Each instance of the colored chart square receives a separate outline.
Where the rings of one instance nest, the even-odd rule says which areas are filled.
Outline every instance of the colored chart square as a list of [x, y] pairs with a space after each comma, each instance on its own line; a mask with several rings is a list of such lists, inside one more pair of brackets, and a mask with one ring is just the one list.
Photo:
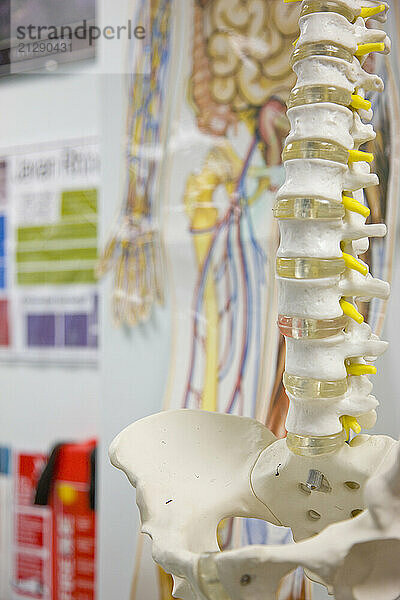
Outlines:
[[7, 163], [5, 160], [1, 160], [0, 163], [0, 206], [4, 206], [7, 202]]
[[55, 315], [38, 315], [28, 315], [27, 320], [27, 326], [28, 346], [32, 347], [33, 346], [50, 347], [55, 345]]
[[74, 314], [72, 315], [65, 315], [65, 329], [64, 334], [65, 346], [84, 347], [88, 346], [88, 316], [85, 314]]
[[79, 216], [91, 214], [96, 215], [97, 213], [97, 189], [87, 189], [85, 190], [80, 190], [66, 191], [62, 193], [62, 199], [61, 208], [62, 218], [74, 216]]
[[0, 346], [9, 346], [10, 342], [9, 330], [8, 309], [8, 300], [4, 299], [0, 299]]
[[5, 255], [5, 246], [6, 226], [6, 219], [4, 215], [0, 215], [0, 257], [4, 257]]
[[5, 242], [6, 234], [6, 219], [4, 215], [0, 215], [0, 258], [4, 259], [6, 252], [6, 246]]
[[98, 348], [98, 304], [99, 300], [97, 294], [95, 294], [93, 300], [93, 309], [88, 316], [88, 347], [93, 348]]
[[5, 289], [6, 285], [6, 271], [4, 267], [0, 267], [0, 289]]

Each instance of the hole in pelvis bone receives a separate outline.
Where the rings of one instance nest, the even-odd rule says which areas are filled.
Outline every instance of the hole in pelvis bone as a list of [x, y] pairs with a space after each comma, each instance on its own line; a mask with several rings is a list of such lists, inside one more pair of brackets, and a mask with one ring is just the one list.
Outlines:
[[220, 550], [224, 550], [246, 545], [261, 544], [283, 544], [293, 541], [291, 530], [287, 527], [273, 525], [265, 521], [258, 519], [236, 517], [221, 520], [217, 528], [217, 539]]
[[352, 481], [347, 481], [346, 480], [345, 485], [348, 489], [355, 490], [361, 489], [360, 488], [360, 484], [356, 482]]

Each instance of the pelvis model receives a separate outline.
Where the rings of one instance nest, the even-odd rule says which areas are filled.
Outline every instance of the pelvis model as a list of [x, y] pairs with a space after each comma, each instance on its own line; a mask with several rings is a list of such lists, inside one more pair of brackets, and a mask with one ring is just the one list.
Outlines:
[[[291, 64], [298, 79], [287, 103], [291, 128], [283, 153], [286, 179], [277, 196], [274, 213], [279, 220], [281, 240], [275, 265], [279, 291], [278, 325], [286, 340], [286, 369], [283, 382], [290, 400], [286, 438], [279, 440], [259, 422], [244, 417], [193, 410], [166, 411], [132, 424], [113, 441], [110, 452], [112, 463], [124, 471], [135, 488], [144, 531], [152, 537], [154, 560], [175, 577], [174, 595], [184, 600], [266, 600], [275, 598], [282, 577], [300, 565], [310, 579], [324, 584], [337, 600], [395, 600], [400, 597], [400, 444], [387, 436], [359, 434], [375, 424], [377, 401], [372, 395], [368, 375], [376, 372], [372, 363], [387, 347], [375, 336], [357, 308], [357, 301], [388, 297], [389, 284], [373, 278], [359, 256], [368, 249], [368, 236], [385, 236], [385, 225], [366, 225], [369, 212], [363, 201], [364, 189], [379, 182], [368, 166], [374, 156], [359, 148], [376, 136], [369, 123], [373, 113], [365, 92], [383, 90], [382, 80], [362, 67], [370, 52], [390, 52], [390, 41], [376, 22], [385, 20], [388, 5], [370, 0], [302, 0], [299, 37], [294, 47]], [[283, 546], [249, 546], [220, 553], [217, 540], [217, 527], [222, 519], [233, 516], [255, 518], [290, 527], [296, 543]]]

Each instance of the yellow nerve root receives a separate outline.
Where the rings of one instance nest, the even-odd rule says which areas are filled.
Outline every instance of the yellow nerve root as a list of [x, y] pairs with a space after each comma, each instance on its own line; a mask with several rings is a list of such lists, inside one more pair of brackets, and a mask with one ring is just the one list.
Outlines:
[[370, 163], [374, 160], [374, 155], [371, 153], [365, 152], [358, 150], [350, 150], [349, 153], [349, 162], [353, 162], [364, 161]]
[[375, 7], [367, 7], [361, 8], [360, 16], [365, 19], [373, 16], [385, 11], [386, 6], [383, 4], [381, 4]]
[[361, 431], [361, 427], [358, 422], [356, 417], [355, 417], [348, 415], [343, 415], [340, 419], [342, 423], [344, 429], [346, 433], [346, 440], [349, 440], [350, 434], [350, 430], [354, 431], [358, 435]]
[[343, 204], [345, 208], [346, 209], [353, 212], [360, 214], [366, 218], [370, 215], [370, 209], [364, 205], [353, 198], [347, 196], [343, 196], [342, 199]]
[[372, 43], [367, 43], [359, 45], [355, 53], [356, 56], [363, 56], [371, 52], [383, 52], [385, 49], [385, 44], [382, 42], [370, 42]]
[[367, 375], [373, 375], [377, 373], [377, 370], [375, 366], [371, 365], [353, 363], [353, 364], [346, 365], [347, 374], [350, 375], [356, 376]]
[[355, 109], [362, 109], [367, 111], [371, 109], [371, 102], [365, 99], [361, 96], [357, 94], [352, 94], [351, 97], [351, 102], [350, 106]]
[[360, 324], [364, 322], [364, 317], [357, 310], [354, 305], [347, 301], [342, 298], [340, 301], [340, 305], [342, 309], [344, 314], [348, 316]]
[[363, 275], [366, 276], [368, 272], [368, 270], [367, 266], [359, 262], [356, 258], [351, 255], [346, 253], [342, 253], [347, 268], [355, 270], [359, 272]]

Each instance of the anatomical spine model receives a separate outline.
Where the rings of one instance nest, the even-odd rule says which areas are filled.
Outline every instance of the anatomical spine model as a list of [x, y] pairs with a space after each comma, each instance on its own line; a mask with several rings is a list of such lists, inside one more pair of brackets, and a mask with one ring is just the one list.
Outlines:
[[[353, 24], [356, 3], [317, 2], [307, 1], [303, 5], [300, 21], [300, 36], [291, 60], [297, 81], [288, 101], [291, 128], [283, 154], [287, 179], [279, 192], [275, 212], [280, 224], [281, 238], [277, 261], [277, 271], [280, 293], [278, 322], [282, 333], [286, 336], [287, 353], [284, 383], [291, 402], [287, 424], [289, 448], [299, 452], [332, 450], [343, 442], [342, 430], [351, 427], [359, 433], [358, 417], [363, 425], [375, 424], [374, 411], [378, 402], [370, 395], [371, 386], [367, 375], [376, 369], [365, 363], [364, 358], [378, 356], [387, 346], [375, 337], [354, 304], [354, 298], [386, 298], [390, 292], [388, 284], [370, 277], [367, 265], [356, 257], [368, 249], [368, 236], [383, 236], [387, 232], [384, 225], [365, 225], [369, 211], [362, 203], [363, 194], [361, 189], [378, 183], [377, 176], [370, 173], [371, 154], [359, 150], [360, 145], [375, 138], [372, 126], [363, 124], [362, 119], [372, 118], [371, 104], [362, 97], [362, 90], [382, 91], [384, 85], [378, 76], [365, 73], [358, 59], [372, 50], [389, 51], [389, 41], [383, 31], [367, 29], [361, 16]], [[326, 12], [318, 12], [324, 7], [331, 8]]]
[[[373, 157], [358, 148], [375, 136], [371, 126], [362, 122], [372, 117], [370, 103], [363, 98], [367, 90], [382, 90], [382, 81], [362, 68], [363, 57], [372, 51], [389, 52], [390, 43], [383, 31], [366, 27], [365, 20], [372, 16], [383, 19], [388, 5], [366, 0], [303, 0], [300, 21], [300, 33], [291, 62], [298, 79], [288, 101], [291, 129], [283, 154], [287, 179], [278, 194], [274, 212], [280, 223], [281, 237], [276, 270], [279, 283], [279, 328], [286, 337], [287, 351], [284, 383], [290, 399], [286, 439], [278, 440], [268, 429], [253, 419], [189, 410], [160, 413], [131, 425], [114, 440], [110, 452], [113, 464], [125, 471], [136, 490], [144, 530], [152, 538], [154, 559], [175, 578], [175, 596], [187, 600], [273, 600], [282, 577], [300, 564], [311, 579], [325, 584], [338, 600], [394, 600], [400, 595], [400, 576], [395, 563], [400, 559], [400, 456], [398, 443], [386, 436], [357, 435], [347, 444], [349, 433], [374, 424], [376, 404], [367, 375], [375, 370], [370, 364], [387, 346], [373, 334], [356, 307], [355, 299], [387, 298], [389, 285], [373, 278], [359, 256], [368, 249], [368, 236], [384, 236], [385, 226], [364, 224], [369, 211], [364, 205], [362, 188], [377, 184], [377, 177], [369, 172]], [[291, 527], [296, 544], [272, 547], [252, 546], [220, 553], [215, 532], [221, 519], [232, 516], [251, 517]]]

